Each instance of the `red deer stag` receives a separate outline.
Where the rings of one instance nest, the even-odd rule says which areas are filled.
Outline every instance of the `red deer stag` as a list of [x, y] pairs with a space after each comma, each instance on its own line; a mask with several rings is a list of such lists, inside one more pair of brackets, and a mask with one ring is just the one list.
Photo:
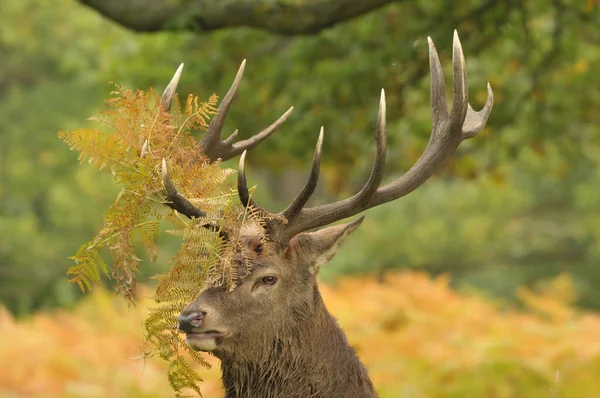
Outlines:
[[[452, 110], [448, 111], [443, 73], [434, 43], [428, 38], [431, 83], [432, 131], [430, 140], [422, 155], [406, 173], [394, 181], [380, 187], [384, 171], [386, 152], [386, 113], [385, 96], [382, 89], [376, 129], [376, 156], [370, 176], [361, 190], [352, 197], [326, 205], [304, 208], [317, 184], [323, 138], [323, 129], [318, 138], [311, 170], [306, 185], [287, 208], [274, 216], [258, 206], [249, 196], [244, 167], [246, 150], [252, 148], [270, 135], [285, 121], [292, 108], [272, 125], [249, 139], [234, 143], [236, 133], [221, 141], [221, 132], [227, 112], [239, 86], [245, 67], [243, 63], [200, 144], [202, 150], [211, 160], [231, 158], [240, 154], [238, 181], [239, 198], [244, 206], [252, 206], [260, 213], [273, 216], [265, 218], [266, 240], [259, 238], [256, 228], [243, 228], [236, 250], [240, 270], [235, 289], [229, 291], [223, 286], [213, 286], [206, 289], [182, 311], [178, 319], [180, 332], [186, 333], [186, 341], [194, 350], [211, 352], [221, 360], [222, 379], [227, 397], [251, 398], [372, 397], [378, 396], [368, 375], [335, 319], [327, 310], [318, 289], [317, 276], [319, 269], [332, 258], [346, 237], [360, 226], [363, 216], [348, 224], [331, 226], [312, 232], [307, 232], [357, 214], [367, 209], [405, 196], [424, 183], [457, 148], [462, 141], [475, 136], [484, 128], [493, 105], [493, 94], [488, 83], [488, 100], [481, 111], [475, 112], [468, 103], [467, 82], [464, 57], [458, 36], [455, 31], [453, 45], [453, 89]], [[189, 218], [204, 214], [177, 192], [163, 163], [163, 179], [172, 207]], [[162, 97], [162, 104], [169, 109], [181, 72], [180, 67]], [[246, 276], [241, 267], [250, 261], [253, 270]]]

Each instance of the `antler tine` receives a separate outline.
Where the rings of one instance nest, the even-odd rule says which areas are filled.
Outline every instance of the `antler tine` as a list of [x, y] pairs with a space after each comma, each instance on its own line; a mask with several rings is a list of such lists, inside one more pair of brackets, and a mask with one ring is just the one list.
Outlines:
[[291, 114], [294, 108], [292, 105], [278, 120], [263, 130], [248, 139], [233, 143], [233, 139], [237, 136], [237, 130], [222, 143], [230, 145], [230, 149], [219, 157], [225, 160], [229, 159], [238, 155], [244, 151], [251, 149], [270, 136], [284, 123]]
[[288, 110], [275, 122], [260, 132], [248, 139], [235, 143], [234, 142], [237, 137], [237, 130], [227, 138], [221, 141], [221, 134], [229, 108], [236, 94], [242, 79], [246, 63], [244, 59], [230, 88], [219, 106], [216, 114], [199, 144], [201, 150], [212, 162], [218, 159], [227, 160], [240, 154], [245, 150], [249, 150], [274, 133], [280, 125], [284, 123], [293, 110], [293, 106]]
[[221, 102], [215, 115], [201, 141], [199, 145], [205, 155], [209, 157], [212, 160], [216, 160], [211, 156], [221, 141], [221, 134], [229, 108], [236, 94], [242, 79], [245, 70], [246, 60], [244, 59], [241, 64], [230, 88]]
[[465, 60], [458, 34], [455, 29], [453, 40], [453, 53], [452, 57], [453, 67], [453, 96], [451, 116], [451, 124], [456, 129], [461, 130], [466, 116], [468, 104], [468, 95], [466, 69]]
[[446, 91], [444, 75], [436, 48], [434, 43], [430, 37], [428, 37], [430, 69], [430, 74], [431, 84], [430, 90], [432, 113], [432, 121], [434, 125], [439, 124], [442, 119], [448, 118], [448, 110], [446, 98]]
[[184, 64], [182, 63], [178, 68], [175, 73], [172, 79], [165, 89], [161, 97], [160, 103], [163, 109], [168, 112], [170, 111], [173, 99], [183, 70]]
[[238, 185], [238, 194], [240, 201], [244, 207], [250, 206], [257, 210], [264, 215], [271, 214], [265, 210], [261, 207], [256, 204], [256, 203], [250, 196], [246, 178], [245, 169], [245, 158], [248, 151], [244, 151], [241, 156], [239, 161], [238, 174], [237, 187]]
[[166, 161], [163, 157], [162, 164], [162, 168], [161, 170], [163, 181], [169, 202], [165, 203], [168, 206], [182, 214], [190, 218], [194, 217], [197, 218], [206, 216], [206, 214], [197, 208], [178, 192], [170, 178], [167, 167]]
[[245, 163], [246, 151], [244, 151], [241, 156], [239, 161], [237, 185], [238, 189], [238, 194], [241, 204], [246, 208], [250, 203], [250, 196], [248, 188], [247, 183], [245, 172]]
[[386, 107], [385, 92], [382, 88], [381, 92], [376, 131], [376, 141], [377, 149], [375, 161], [369, 178], [361, 190], [355, 195], [349, 199], [349, 204], [344, 207], [345, 212], [351, 213], [355, 207], [363, 205], [368, 202], [379, 186], [383, 178], [385, 166], [387, 144], [386, 129]]
[[140, 158], [145, 158], [148, 153], [148, 139], [145, 140], [140, 152]]
[[291, 203], [282, 213], [284, 217], [288, 222], [294, 218], [299, 213], [315, 191], [319, 177], [324, 131], [324, 127], [321, 127], [314, 154], [311, 170], [306, 184], [296, 197]]
[[[190, 218], [195, 217], [204, 217], [206, 214], [197, 208], [178, 192], [170, 178], [167, 167], [166, 160], [163, 158], [161, 166], [161, 172], [163, 181], [169, 202], [166, 205]], [[182, 62], [176, 71], [173, 77], [165, 89], [161, 97], [160, 101], [162, 109], [167, 112], [171, 111], [172, 102], [181, 76], [184, 65]], [[145, 157], [148, 149], [148, 142], [147, 139], [144, 143], [141, 153], [141, 157]]]
[[377, 128], [377, 154], [371, 174], [367, 182], [360, 192], [350, 198], [324, 205], [311, 208], [302, 208], [295, 217], [286, 225], [278, 226], [277, 237], [283, 243], [298, 233], [331, 223], [359, 213], [367, 209], [399, 198], [411, 192], [425, 182], [457, 148], [463, 140], [473, 137], [485, 127], [493, 105], [493, 93], [488, 82], [488, 98], [482, 110], [478, 112], [474, 111], [468, 103], [467, 80], [464, 56], [458, 36], [455, 30], [453, 44], [453, 93], [452, 110], [449, 115], [447, 108], [444, 77], [437, 52], [432, 40], [428, 38], [429, 43], [431, 84], [432, 128], [431, 138], [422, 155], [406, 173], [394, 181], [379, 188], [383, 176], [386, 147], [385, 124], [385, 97], [382, 89]]
[[474, 111], [469, 103], [466, 116], [463, 126], [463, 130], [462, 132], [465, 139], [471, 138], [478, 134], [484, 128], [491, 113], [493, 105], [493, 94], [492, 89], [489, 83], [487, 83], [487, 98], [484, 107], [479, 111]]

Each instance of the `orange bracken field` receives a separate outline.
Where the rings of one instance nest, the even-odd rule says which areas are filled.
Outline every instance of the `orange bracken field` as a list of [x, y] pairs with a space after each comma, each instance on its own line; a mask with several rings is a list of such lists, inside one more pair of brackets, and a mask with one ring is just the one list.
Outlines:
[[[320, 286], [329, 309], [338, 319], [366, 366], [382, 398], [481, 397], [550, 397], [597, 397], [600, 392], [600, 316], [572, 307], [573, 288], [568, 275], [562, 275], [547, 284], [541, 293], [523, 289], [517, 293], [525, 308], [519, 310], [488, 301], [474, 293], [460, 294], [452, 290], [446, 277], [431, 278], [422, 273], [405, 272], [386, 275], [385, 281], [363, 278], [347, 278], [332, 286]], [[143, 349], [143, 319], [152, 300], [142, 298], [137, 306], [129, 308], [124, 299], [99, 288], [72, 311], [58, 310], [51, 313], [41, 313], [24, 320], [16, 320], [0, 306], [0, 397], [173, 397], [166, 378], [166, 364], [157, 359], [137, 360]], [[204, 398], [221, 397], [218, 361], [210, 356], [213, 369], [199, 371], [205, 380], [202, 384]], [[150, 297], [153, 291], [144, 288], [139, 296]]]

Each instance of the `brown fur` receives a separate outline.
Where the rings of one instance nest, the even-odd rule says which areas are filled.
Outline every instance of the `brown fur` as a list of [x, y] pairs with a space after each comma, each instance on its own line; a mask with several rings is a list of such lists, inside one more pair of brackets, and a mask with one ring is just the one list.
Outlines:
[[214, 352], [222, 360], [223, 383], [228, 397], [263, 397], [267, 398], [284, 397], [292, 398], [299, 397], [372, 397], [376, 396], [366, 371], [347, 342], [344, 334], [333, 318], [327, 311], [316, 288], [313, 302], [309, 305], [304, 304], [292, 309], [289, 322], [270, 337], [264, 336], [260, 341], [249, 342], [234, 352]]
[[[377, 396], [366, 371], [335, 320], [326, 309], [316, 283], [318, 267], [332, 258], [342, 241], [361, 224], [359, 220], [351, 224], [329, 227], [317, 232], [300, 234], [287, 245], [270, 242], [259, 244], [255, 232], [250, 230], [239, 242], [239, 263], [250, 260], [254, 270], [248, 275], [239, 278], [237, 287], [229, 293], [224, 287], [210, 287], [185, 309], [183, 314], [201, 311], [207, 313], [199, 331], [220, 331], [229, 333], [225, 337], [216, 339], [214, 345], [188, 340], [192, 348], [210, 351], [221, 360], [222, 378], [227, 398], [337, 398], [369, 398]], [[263, 284], [265, 275], [279, 278], [275, 284]]]

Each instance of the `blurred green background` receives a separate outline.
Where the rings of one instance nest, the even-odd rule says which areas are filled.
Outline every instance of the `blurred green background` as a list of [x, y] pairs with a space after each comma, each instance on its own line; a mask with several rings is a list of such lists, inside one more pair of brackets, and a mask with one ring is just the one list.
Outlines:
[[[77, 165], [76, 155], [55, 136], [58, 130], [90, 126], [89, 118], [100, 111], [114, 81], [133, 88], [162, 90], [181, 61], [186, 64], [179, 92], [183, 99], [191, 92], [204, 99], [214, 92], [223, 96], [243, 58], [248, 60], [245, 77], [224, 130], [239, 128], [243, 138], [263, 129], [293, 104], [295, 111], [280, 131], [248, 155], [249, 179], [258, 186], [257, 199], [271, 210], [281, 210], [304, 182], [320, 126], [325, 126], [323, 176], [315, 204], [354, 193], [366, 179], [374, 153], [374, 128], [380, 88], [387, 89], [389, 152], [386, 172], [390, 179], [401, 174], [418, 158], [430, 135], [430, 121], [427, 35], [434, 39], [447, 75], [451, 66], [452, 31], [458, 29], [467, 61], [471, 102], [476, 110], [485, 102], [485, 82], [492, 83], [496, 103], [486, 130], [475, 139], [464, 142], [450, 162], [433, 179], [407, 198], [368, 211], [365, 223], [321, 275], [329, 282], [344, 274], [382, 274], [390, 269], [408, 268], [451, 274], [454, 285], [462, 289], [475, 289], [504, 300], [512, 300], [516, 286], [534, 286], [563, 272], [572, 273], [581, 306], [600, 309], [600, 104], [600, 3], [596, 0], [527, 1], [397, 1], [310, 35], [284, 35], [250, 27], [233, 27], [207, 32], [194, 32], [186, 18], [173, 18], [166, 32], [138, 33], [127, 29], [74, 0], [3, 0], [0, 6], [0, 301], [17, 315], [57, 306], [72, 306], [82, 294], [66, 282], [67, 259], [102, 226], [102, 216], [120, 188], [107, 176]], [[142, 279], [164, 270], [179, 241], [161, 235], [159, 264], [142, 264]]]

